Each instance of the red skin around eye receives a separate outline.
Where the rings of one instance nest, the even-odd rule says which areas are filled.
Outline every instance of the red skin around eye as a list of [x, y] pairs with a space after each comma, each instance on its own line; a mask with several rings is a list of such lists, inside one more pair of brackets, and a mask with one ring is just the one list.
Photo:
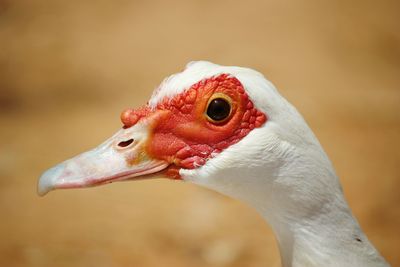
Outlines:
[[[141, 118], [149, 116], [152, 112], [160, 114], [153, 121], [151, 134], [146, 148], [148, 155], [154, 158], [165, 160], [171, 163], [171, 167], [167, 170], [166, 174], [175, 178], [179, 177], [179, 168], [192, 169], [204, 165], [207, 160], [231, 145], [237, 143], [253, 129], [259, 127], [265, 123], [267, 119], [265, 115], [254, 107], [239, 80], [226, 74], [221, 75], [201, 81], [193, 85], [187, 90], [171, 99], [165, 99], [153, 110], [146, 106], [136, 110], [126, 110], [120, 115], [125, 128], [129, 127], [137, 123]], [[228, 119], [221, 123], [213, 123], [207, 119], [206, 112], [208, 101], [215, 94], [221, 94], [229, 97], [232, 101], [232, 110]]]

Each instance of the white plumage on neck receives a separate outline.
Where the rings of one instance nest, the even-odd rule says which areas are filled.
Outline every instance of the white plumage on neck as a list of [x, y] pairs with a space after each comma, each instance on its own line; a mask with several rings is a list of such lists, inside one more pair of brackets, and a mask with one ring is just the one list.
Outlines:
[[181, 169], [180, 173], [184, 180], [193, 182], [241, 200], [254, 207], [271, 225], [276, 235], [279, 244], [283, 266], [288, 267], [338, 266], [342, 267], [371, 266], [388, 266], [363, 233], [353, 216], [344, 198], [339, 181], [329, 160], [313, 133], [297, 110], [281, 96], [272, 84], [265, 79], [263, 75], [253, 70], [245, 68], [220, 66], [209, 62], [201, 61], [189, 63], [185, 70], [164, 80], [149, 102], [150, 106], [155, 106], [160, 101], [180, 93], [198, 81], [223, 73], [227, 73], [239, 79], [255, 106], [267, 115], [268, 119], [264, 126], [254, 129], [242, 140], [226, 149], [198, 169], [190, 170]]

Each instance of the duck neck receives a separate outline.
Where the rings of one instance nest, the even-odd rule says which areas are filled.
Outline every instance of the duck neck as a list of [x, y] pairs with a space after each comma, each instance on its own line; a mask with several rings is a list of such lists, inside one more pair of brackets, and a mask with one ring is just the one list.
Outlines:
[[340, 195], [332, 201], [320, 206], [320, 210], [315, 210], [306, 215], [298, 216], [299, 213], [286, 214], [282, 213], [277, 216], [272, 216], [267, 212], [262, 215], [271, 225], [278, 241], [281, 257], [283, 267], [345, 266], [388, 266], [368, 240], [360, 228], [358, 223], [352, 214], [344, 198]]

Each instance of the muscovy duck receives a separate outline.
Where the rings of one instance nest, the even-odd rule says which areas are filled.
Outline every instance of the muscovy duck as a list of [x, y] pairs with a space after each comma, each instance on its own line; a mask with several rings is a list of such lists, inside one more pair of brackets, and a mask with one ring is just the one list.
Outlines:
[[329, 159], [311, 130], [300, 114], [275, 88], [263, 75], [249, 68], [222, 66], [205, 61], [189, 62], [184, 71], [166, 78], [156, 90], [148, 103], [141, 108], [124, 110], [120, 116], [124, 127], [98, 147], [59, 164], [45, 172], [39, 180], [38, 191], [41, 196], [54, 189], [88, 187], [120, 181], [159, 177], [166, 177], [195, 183], [243, 201], [257, 210], [271, 226], [276, 236], [280, 250], [282, 265], [286, 267], [319, 267], [323, 266], [356, 267], [389, 266], [365, 236], [344, 198], [339, 180]]

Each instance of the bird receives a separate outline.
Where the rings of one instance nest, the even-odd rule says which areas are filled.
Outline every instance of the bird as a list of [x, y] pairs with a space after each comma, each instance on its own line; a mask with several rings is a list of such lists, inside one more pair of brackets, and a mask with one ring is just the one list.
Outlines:
[[165, 78], [154, 91], [149, 101], [142, 107], [125, 109], [120, 116], [123, 126], [110, 138], [95, 148], [63, 162], [45, 171], [38, 180], [38, 194], [42, 196], [54, 189], [79, 188], [96, 186], [119, 181], [146, 179], [160, 177], [194, 183], [239, 200], [254, 208], [271, 227], [276, 237], [283, 267], [359, 267], [380, 267], [389, 265], [364, 234], [345, 199], [339, 179], [330, 160], [312, 131], [302, 116], [261, 73], [249, 68], [233, 66], [224, 66], [205, 61], [194, 61], [187, 64], [183, 71]]

